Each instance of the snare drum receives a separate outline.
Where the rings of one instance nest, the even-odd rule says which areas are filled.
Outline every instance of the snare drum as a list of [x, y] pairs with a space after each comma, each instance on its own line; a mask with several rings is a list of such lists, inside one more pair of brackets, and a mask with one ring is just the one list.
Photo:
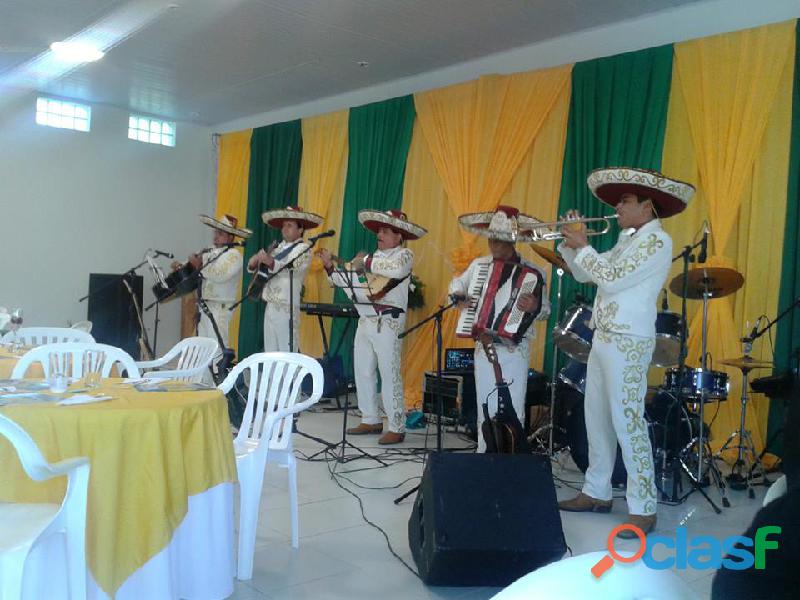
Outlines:
[[558, 376], [559, 380], [582, 394], [585, 394], [587, 364], [574, 360], [569, 360], [565, 366], [560, 370]]
[[592, 316], [592, 311], [589, 306], [582, 304], [575, 304], [567, 310], [562, 320], [553, 330], [553, 341], [558, 348], [574, 360], [583, 363], [587, 363], [594, 331], [588, 326]]
[[679, 381], [679, 368], [671, 368], [666, 370], [664, 387], [673, 394], [677, 394], [679, 390], [684, 397], [695, 399], [699, 399], [705, 390], [707, 401], [719, 401], [727, 399], [730, 384], [727, 373], [686, 367], [680, 384]]
[[681, 315], [673, 312], [664, 311], [658, 313], [656, 319], [656, 340], [655, 347], [651, 361], [652, 365], [660, 367], [668, 367], [679, 363], [680, 347], [680, 341], [682, 325]]

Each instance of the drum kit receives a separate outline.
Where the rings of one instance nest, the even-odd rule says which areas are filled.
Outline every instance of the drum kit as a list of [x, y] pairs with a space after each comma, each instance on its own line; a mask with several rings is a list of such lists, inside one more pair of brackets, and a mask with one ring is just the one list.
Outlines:
[[[679, 501], [678, 488], [682, 489], [680, 471], [693, 480], [696, 490], [713, 480], [719, 489], [724, 507], [729, 505], [722, 476], [716, 464], [722, 452], [730, 449], [738, 451], [737, 461], [727, 480], [733, 489], [747, 489], [752, 497], [751, 481], [755, 470], [761, 468], [750, 433], [745, 428], [745, 420], [749, 371], [757, 368], [771, 368], [771, 363], [757, 361], [748, 355], [751, 349], [745, 338], [745, 355], [739, 358], [722, 360], [722, 364], [740, 369], [743, 375], [741, 424], [716, 454], [712, 454], [704, 419], [705, 404], [727, 400], [730, 384], [727, 372], [709, 370], [707, 362], [708, 306], [710, 301], [735, 293], [744, 283], [744, 277], [734, 269], [698, 266], [672, 278], [668, 289], [685, 300], [701, 300], [703, 304], [702, 351], [700, 368], [685, 366], [687, 332], [682, 314], [669, 311], [665, 300], [656, 318], [656, 343], [650, 366], [666, 367], [663, 384], [649, 392], [646, 412], [662, 496], [673, 501]], [[592, 307], [581, 299], [567, 307], [561, 316], [562, 277], [571, 273], [565, 261], [553, 250], [531, 243], [533, 250], [553, 266], [556, 278], [556, 314], [559, 319], [552, 333], [556, 354], [552, 363], [550, 390], [550, 422], [532, 435], [542, 449], [553, 455], [554, 416], [556, 412], [556, 396], [559, 383], [582, 396], [585, 392], [587, 361], [592, 344], [593, 330], [589, 325], [592, 315]], [[558, 369], [558, 351], [567, 358], [564, 368]], [[542, 439], [545, 431], [549, 431], [548, 440]]]

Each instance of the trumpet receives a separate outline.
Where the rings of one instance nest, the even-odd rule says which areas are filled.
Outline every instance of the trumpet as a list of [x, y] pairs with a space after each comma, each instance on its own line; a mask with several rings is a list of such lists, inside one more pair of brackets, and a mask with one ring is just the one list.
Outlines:
[[537, 223], [533, 228], [532, 242], [560, 240], [564, 237], [560, 230], [562, 227], [577, 224], [588, 224], [602, 222], [606, 224], [600, 229], [587, 228], [587, 236], [591, 237], [605, 234], [610, 230], [611, 224], [611, 219], [616, 220], [619, 215], [610, 215], [605, 217], [586, 217], [571, 219], [565, 219], [553, 222], [545, 223]]

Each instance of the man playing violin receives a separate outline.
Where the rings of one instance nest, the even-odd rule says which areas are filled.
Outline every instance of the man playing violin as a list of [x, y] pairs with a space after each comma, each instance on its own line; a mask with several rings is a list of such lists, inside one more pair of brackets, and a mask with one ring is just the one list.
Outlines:
[[[561, 229], [564, 240], [558, 247], [577, 282], [595, 283], [598, 289], [590, 325], [595, 330], [588, 360], [584, 407], [589, 450], [589, 463], [582, 490], [576, 497], [559, 503], [559, 509], [576, 512], [610, 512], [612, 504], [611, 479], [618, 442], [628, 475], [626, 495], [629, 513], [626, 521], [647, 533], [655, 528], [657, 501], [652, 450], [644, 415], [644, 399], [647, 389], [647, 373], [655, 345], [656, 300], [671, 267], [672, 238], [662, 229], [660, 219], [682, 212], [695, 192], [692, 186], [651, 171], [627, 168], [605, 168], [590, 172], [587, 183], [592, 193], [601, 201], [615, 208], [621, 230], [617, 244], [608, 252], [600, 254], [589, 245], [585, 223], [567, 225]], [[631, 530], [623, 530], [617, 536], [625, 538], [636, 536]]]
[[[394, 280], [395, 285], [382, 296], [371, 315], [362, 314], [358, 322], [354, 347], [354, 366], [357, 397], [363, 420], [358, 426], [347, 430], [349, 434], [358, 435], [383, 433], [383, 427], [377, 395], [377, 372], [380, 371], [382, 406], [389, 428], [378, 441], [383, 445], [401, 443], [405, 436], [405, 413], [401, 361], [402, 340], [397, 337], [404, 329], [405, 325], [409, 283], [414, 257], [413, 252], [403, 246], [403, 241], [420, 239], [427, 231], [408, 221], [405, 214], [397, 210], [382, 211], [362, 210], [358, 216], [360, 224], [377, 235], [377, 250], [369, 255], [359, 254], [350, 264], [351, 271], [378, 275]], [[338, 287], [346, 288], [352, 285], [351, 274], [335, 268], [331, 252], [322, 249], [319, 254], [332, 284]], [[367, 313], [364, 307], [356, 306], [360, 313]]]
[[[279, 351], [286, 352], [299, 352], [300, 296], [307, 269], [312, 258], [308, 251], [308, 243], [302, 239], [306, 230], [319, 226], [324, 220], [321, 216], [305, 211], [298, 207], [289, 206], [283, 209], [267, 211], [262, 214], [262, 219], [266, 225], [281, 231], [282, 241], [270, 252], [262, 249], [249, 260], [247, 266], [248, 272], [255, 273], [260, 267], [270, 279], [263, 287], [261, 298], [266, 304], [265, 308], [263, 330], [265, 352]], [[293, 259], [292, 269], [280, 270]], [[290, 287], [293, 293], [290, 302]]]

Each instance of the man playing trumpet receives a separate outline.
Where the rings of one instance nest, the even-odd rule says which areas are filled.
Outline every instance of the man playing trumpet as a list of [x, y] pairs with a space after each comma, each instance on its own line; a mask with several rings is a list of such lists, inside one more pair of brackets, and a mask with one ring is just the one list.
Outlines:
[[[610, 512], [612, 504], [611, 479], [618, 442], [628, 475], [626, 497], [630, 514], [626, 521], [648, 533], [655, 527], [657, 502], [652, 450], [644, 415], [644, 398], [647, 388], [647, 373], [655, 344], [656, 301], [670, 269], [672, 254], [672, 238], [662, 229], [659, 217], [666, 218], [682, 212], [695, 192], [692, 186], [651, 171], [626, 168], [605, 168], [590, 172], [587, 182], [592, 193], [601, 201], [615, 208], [621, 230], [617, 244], [608, 252], [600, 254], [589, 245], [585, 223], [569, 224], [561, 229], [564, 240], [558, 247], [577, 282], [595, 283], [598, 289], [594, 304], [592, 323], [594, 335], [588, 360], [585, 396], [585, 417], [589, 448], [589, 463], [582, 490], [576, 497], [559, 503], [559, 509], [576, 512]], [[617, 536], [625, 538], [636, 536], [631, 530], [623, 530]], [[567, 217], [578, 218], [572, 211]]]

